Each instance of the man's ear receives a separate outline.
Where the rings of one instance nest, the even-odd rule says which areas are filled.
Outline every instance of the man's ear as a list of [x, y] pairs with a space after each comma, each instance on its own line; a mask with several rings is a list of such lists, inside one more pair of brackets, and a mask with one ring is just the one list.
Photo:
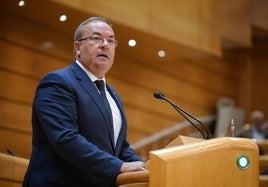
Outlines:
[[80, 52], [79, 48], [80, 46], [80, 42], [76, 41], [74, 43], [74, 53], [77, 58], [79, 58]]

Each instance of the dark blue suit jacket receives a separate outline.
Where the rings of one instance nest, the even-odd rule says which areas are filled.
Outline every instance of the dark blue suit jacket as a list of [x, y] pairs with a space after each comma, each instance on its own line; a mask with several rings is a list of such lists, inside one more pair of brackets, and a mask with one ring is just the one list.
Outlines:
[[33, 103], [32, 120], [33, 129], [32, 152], [28, 169], [25, 176], [23, 186], [33, 187], [68, 186], [109, 187], [113, 186], [119, 170], [124, 161], [138, 161], [140, 159], [129, 146], [129, 144], [126, 139], [127, 121], [121, 100], [118, 95], [112, 87], [108, 85], [108, 90], [117, 104], [122, 116], [122, 125], [117, 142], [116, 146], [114, 146], [112, 122], [107, 116], [100, 95], [95, 86], [83, 70], [75, 63], [67, 67], [48, 74], [41, 81], [37, 89]]

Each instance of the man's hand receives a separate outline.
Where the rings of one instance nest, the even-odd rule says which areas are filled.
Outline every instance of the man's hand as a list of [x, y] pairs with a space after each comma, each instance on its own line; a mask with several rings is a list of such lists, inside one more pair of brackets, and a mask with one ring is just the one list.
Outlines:
[[144, 162], [138, 161], [134, 162], [124, 162], [121, 167], [119, 171], [119, 173], [129, 172], [134, 171], [145, 171], [146, 169], [144, 167]]

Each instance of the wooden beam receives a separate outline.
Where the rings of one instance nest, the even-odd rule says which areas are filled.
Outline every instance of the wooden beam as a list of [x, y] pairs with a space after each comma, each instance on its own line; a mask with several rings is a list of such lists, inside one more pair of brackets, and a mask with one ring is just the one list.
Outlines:
[[94, 15], [104, 16], [121, 24], [161, 37], [197, 49], [217, 55], [221, 55], [221, 42], [222, 38], [227, 38], [231, 41], [247, 47], [251, 46], [251, 33], [249, 21], [250, 6], [251, 0], [236, 0], [238, 1], [226, 0], [217, 1], [209, 0], [205, 0], [201, 1], [197, 0], [174, 0], [164, 1], [160, 0], [148, 1], [139, 0], [135, 1], [125, 1], [115, 0], [111, 1], [97, 0], [50, 0]]
[[104, 16], [120, 24], [126, 25], [142, 31], [150, 33], [157, 36], [163, 37], [172, 41], [206, 51], [214, 54], [221, 55], [220, 42], [220, 38], [213, 32], [209, 32], [210, 28], [204, 25], [207, 23], [203, 21], [202, 16], [203, 16], [201, 8], [202, 6], [202, 2], [197, 0], [193, 1], [180, 1], [172, 0], [167, 2], [159, 0], [151, 1], [144, 1], [140, 0], [134, 1], [118, 1], [120, 0], [107, 1], [99, 0], [101, 1], [89, 0], [86, 1], [82, 0], [50, 0], [58, 3], [69, 6], [94, 15]]

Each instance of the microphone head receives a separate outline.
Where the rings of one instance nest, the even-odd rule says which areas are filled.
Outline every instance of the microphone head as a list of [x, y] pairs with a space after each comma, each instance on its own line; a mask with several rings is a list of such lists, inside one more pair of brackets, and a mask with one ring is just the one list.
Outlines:
[[160, 99], [161, 99], [165, 98], [164, 94], [163, 94], [160, 92], [156, 92], [158, 91], [154, 92], [154, 94], [153, 94], [155, 98]]

